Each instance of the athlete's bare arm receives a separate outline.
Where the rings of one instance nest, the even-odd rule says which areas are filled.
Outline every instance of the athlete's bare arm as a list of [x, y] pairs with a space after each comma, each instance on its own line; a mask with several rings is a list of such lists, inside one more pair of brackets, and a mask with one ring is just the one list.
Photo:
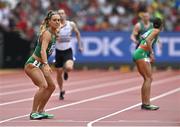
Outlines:
[[46, 31], [42, 34], [41, 39], [41, 53], [40, 51], [41, 54], [42, 62], [47, 64], [44, 64], [45, 65], [44, 70], [46, 74], [45, 75], [49, 72], [53, 72], [52, 71], [48, 64], [47, 63], [48, 60], [47, 61], [47, 57], [46, 50], [51, 39], [51, 33], [48, 31]]
[[130, 38], [131, 38], [132, 41], [136, 44], [138, 44], [139, 43], [137, 39], [136, 39], [139, 33], [140, 29], [140, 23], [136, 23], [136, 25], [135, 25]]
[[152, 53], [153, 51], [152, 47], [153, 39], [159, 34], [160, 30], [158, 29], [153, 29], [153, 32], [148, 36], [146, 40], [149, 51]]
[[77, 40], [78, 40], [78, 46], [80, 51], [82, 52], [83, 49], [82, 46], [81, 38], [80, 33], [78, 29], [76, 24], [72, 21], [70, 23], [72, 27], [74, 32], [75, 32]]
[[148, 48], [150, 52], [150, 56], [151, 62], [154, 62], [154, 53], [152, 47], [153, 39], [159, 34], [160, 30], [158, 29], [156, 29], [154, 28], [152, 33], [147, 37], [146, 41]]
[[51, 37], [51, 33], [49, 31], [45, 31], [41, 36], [41, 53], [42, 61], [43, 63], [47, 62], [47, 57], [46, 50], [50, 41]]

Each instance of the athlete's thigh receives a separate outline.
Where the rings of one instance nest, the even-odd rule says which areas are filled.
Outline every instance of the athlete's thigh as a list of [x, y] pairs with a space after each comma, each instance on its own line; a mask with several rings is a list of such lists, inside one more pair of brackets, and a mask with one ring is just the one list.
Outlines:
[[46, 80], [49, 88], [49, 85], [51, 87], [55, 87], [55, 85], [54, 81], [52, 77], [52, 75], [48, 75], [46, 76], [45, 77]]
[[44, 77], [46, 81], [48, 86], [55, 86], [55, 84], [52, 77], [52, 73], [50, 72], [45, 72], [43, 66], [41, 69]]
[[45, 79], [43, 74], [40, 68], [36, 67], [32, 66], [34, 65], [29, 64], [27, 66], [26, 64], [25, 70], [26, 74], [30, 77], [34, 84], [40, 87], [44, 86], [42, 85], [46, 86], [47, 82], [46, 84], [46, 79]]
[[136, 63], [139, 73], [144, 77], [150, 77], [152, 75], [151, 68], [151, 64], [150, 63], [143, 60], [137, 60]]

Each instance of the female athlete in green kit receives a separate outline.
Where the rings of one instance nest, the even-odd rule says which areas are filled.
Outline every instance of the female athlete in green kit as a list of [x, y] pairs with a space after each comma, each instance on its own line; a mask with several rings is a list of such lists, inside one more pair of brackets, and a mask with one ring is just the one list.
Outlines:
[[52, 118], [54, 114], [49, 114], [45, 112], [44, 108], [53, 92], [55, 89], [55, 84], [51, 76], [51, 71], [52, 71], [47, 61], [48, 57], [50, 56], [52, 52], [55, 47], [56, 37], [58, 27], [59, 29], [60, 22], [60, 18], [59, 14], [55, 11], [49, 11], [42, 24], [41, 25], [40, 29], [40, 33], [35, 50], [32, 55], [27, 61], [24, 68], [26, 73], [31, 79], [35, 85], [39, 88], [34, 97], [32, 109], [30, 116], [30, 120], [35, 120], [45, 118]]
[[158, 41], [158, 37], [162, 27], [162, 22], [160, 18], [155, 18], [153, 21], [153, 27], [154, 28], [150, 29], [141, 36], [142, 38], [142, 39], [139, 46], [138, 47], [134, 52], [133, 55], [133, 60], [135, 61], [137, 68], [139, 72], [143, 78], [144, 80], [141, 90], [142, 103], [141, 108], [147, 110], [155, 110], [159, 109], [159, 107], [151, 104], [150, 101], [150, 95], [152, 79], [152, 74], [151, 63], [154, 62], [154, 58], [153, 45]]

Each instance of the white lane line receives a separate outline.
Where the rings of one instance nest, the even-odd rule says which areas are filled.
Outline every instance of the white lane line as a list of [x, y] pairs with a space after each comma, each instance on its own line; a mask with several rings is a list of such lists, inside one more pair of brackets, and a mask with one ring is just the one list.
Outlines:
[[[25, 82], [30, 82], [30, 80], [26, 80], [28, 81], [24, 80], [23, 82], [15, 82], [13, 79], [14, 83], [13, 84], [1, 85], [0, 83], [0, 89], [4, 89], [18, 87], [25, 86], [26, 83], [26, 85], [29, 84], [31, 83], [27, 83]], [[32, 82], [31, 84], [33, 84]]]
[[[180, 127], [178, 126], [173, 126], [175, 125], [171, 126], [155, 126], [152, 125], [148, 127]], [[139, 126], [135, 125], [137, 126], [127, 126], [127, 125], [124, 127], [147, 127], [147, 125], [145, 126], [141, 126], [143, 125]], [[114, 127], [112, 126], [102, 126], [105, 127]], [[103, 127], [101, 126], [94, 126], [97, 127]], [[65, 127], [70, 127], [68, 126], [62, 126]], [[116, 127], [118, 126], [113, 126]], [[120, 126], [119, 125], [119, 127], [120, 127]], [[123, 126], [122, 125], [122, 127], [123, 127]]]
[[[138, 103], [136, 104], [131, 106], [116, 112], [110, 114], [103, 117], [101, 117], [88, 123], [87, 126], [88, 127], [94, 127], [91, 125], [101, 120], [105, 119], [109, 117], [111, 117], [118, 114], [132, 109], [141, 105], [143, 103]], [[180, 87], [175, 89], [174, 89], [170, 91], [164, 93], [158, 96], [152, 98], [149, 100], [153, 101], [164, 97], [175, 93], [180, 91]]]
[[[0, 83], [0, 90], [4, 89], [5, 88], [11, 88], [24, 86], [28, 84], [28, 85], [32, 84], [30, 85], [34, 84], [32, 82], [28, 82], [31, 80], [27, 80], [28, 83], [24, 83], [24, 82], [19, 83], [15, 82], [16, 83], [12, 85], [12, 84], [7, 85], [3, 85], [3, 87]], [[79, 85], [79, 83], [83, 82], [81, 83], [95, 81], [97, 80], [97, 78], [90, 77], [88, 78], [81, 80], [83, 79], [78, 79], [72, 82], [68, 83], [68, 87], [70, 85]], [[113, 75], [115, 75], [116, 76], [115, 80], [117, 77], [117, 74], [114, 74], [112, 75], [111, 73], [111, 75], [107, 73], [103, 74], [101, 73], [98, 75], [98, 80], [103, 80], [101, 81], [108, 79], [112, 79], [112, 76], [114, 79], [114, 76]], [[161, 76], [164, 76], [168, 74], [165, 72], [157, 72], [159, 73], [155, 73], [154, 76], [161, 74]], [[134, 74], [136, 73], [134, 72], [130, 72], [132, 73], [123, 73], [123, 75], [136, 76]], [[111, 78], [109, 78], [110, 76]], [[55, 78], [54, 80], [56, 80]]]
[[[0, 126], [1, 127], [61, 127], [59, 126], [39, 126], [35, 125], [37, 126]], [[65, 125], [61, 126], [62, 127], [85, 127], [83, 126], [63, 126]], [[174, 126], [172, 127], [177, 127], [175, 126]], [[168, 127], [167, 125], [166, 127]], [[32, 122], [32, 121], [31, 120], [31, 122]], [[44, 122], [44, 121], [43, 120], [43, 122]], [[143, 127], [143, 126], [142, 125], [142, 127]], [[154, 127], [154, 126], [153, 125], [153, 127]]]
[[[53, 108], [47, 109], [47, 111], [51, 111], [67, 107], [79, 104], [82, 104], [83, 103], [92, 101], [104, 98], [117, 95], [120, 94], [127, 93], [125, 92], [130, 92], [136, 90], [140, 88], [140, 86], [135, 86], [137, 87], [133, 87], [126, 89], [114, 92], [107, 94], [106, 94], [99, 96], [87, 99], [86, 99], [79, 101], [67, 104], [60, 106], [55, 107]], [[169, 81], [175, 80], [180, 78], [180, 76], [175, 76], [173, 77], [157, 81], [152, 84], [157, 85], [164, 83], [165, 82], [167, 83]], [[28, 114], [24, 115], [23, 115], [15, 117], [9, 118], [10, 119], [1, 120], [0, 123], [2, 123], [17, 119], [22, 118], [30, 115]]]
[[[173, 124], [180, 124], [180, 122], [176, 121], [167, 121], [151, 120], [122, 120], [116, 121], [117, 120], [112, 121], [114, 120], [109, 121], [111, 120], [107, 121], [103, 120], [104, 121], [98, 121], [98, 123], [120, 123], [118, 124], [125, 123], [132, 123], [130, 124], [135, 123], [133, 124], [142, 123], [148, 123], [163, 124], [170, 124], [168, 125]], [[43, 123], [56, 123], [54, 122], [59, 123], [87, 123], [91, 121], [87, 120], [79, 120], [63, 119], [58, 120], [50, 119], [47, 121], [43, 121]], [[32, 122], [31, 120], [27, 120], [25, 119], [26, 120], [21, 120], [11, 121], [11, 123], [32, 123]]]
[[[13, 87], [24, 86], [24, 82], [30, 82], [31, 81], [28, 77], [24, 76], [23, 78], [28, 78], [26, 80], [22, 80], [22, 76], [21, 79], [17, 78], [19, 79], [8, 80], [4, 80], [4, 82], [2, 81], [0, 82], [0, 86], [1, 90], [3, 88], [9, 88]], [[95, 79], [91, 76], [87, 76], [83, 75], [80, 77], [76, 75], [73, 75], [73, 78], [77, 80], [74, 81], [80, 80], [82, 80], [78, 78], [86, 77], [86, 79], [84, 80]], [[102, 77], [100, 78], [105, 77], [113, 76], [112, 75], [112, 73], [104, 72], [106, 73], [100, 72], [99, 73], [98, 77]], [[124, 73], [124, 75], [135, 74], [135, 72], [131, 73]], [[113, 73], [113, 75], [116, 75], [116, 73]], [[4, 83], [8, 85], [3, 85], [1, 84], [5, 84]], [[18, 85], [14, 85], [14, 83], [16, 84]], [[55, 77], [54, 80], [56, 80]], [[98, 72], [93, 72], [96, 73]], [[79, 79], [76, 79], [77, 78]], [[17, 81], [19, 82], [16, 82]]]
[[[72, 90], [67, 91], [67, 94], [72, 93], [80, 92], [82, 91], [93, 90], [93, 89], [105, 87], [115, 85], [119, 85], [125, 83], [129, 83], [134, 82], [139, 80], [139, 78], [131, 78], [133, 79], [129, 79], [114, 81], [115, 82], [110, 81], [112, 82], [100, 83], [99, 85], [91, 86], [83, 88], [80, 88]], [[33, 98], [25, 98], [27, 99], [22, 99], [8, 102], [0, 103], [0, 106], [8, 105], [10, 104], [14, 104], [22, 102], [29, 101], [33, 100]], [[58, 93], [56, 93], [51, 96], [56, 96], [60, 94]]]
[[[136, 81], [141, 79], [138, 78], [133, 78], [129, 79], [119, 80], [118, 81], [103, 83], [98, 84], [100, 85], [86, 87], [84, 88], [80, 88], [72, 90], [67, 91], [67, 93], [74, 93], [88, 90], [92, 90], [98, 88], [107, 87], [105, 86], [119, 85], [125, 83], [135, 82]], [[24, 102], [33, 100], [33, 98], [24, 98], [26, 99], [21, 99], [7, 102], [1, 103], [0, 102], [0, 106], [3, 106], [13, 104]], [[169, 81], [175, 80], [179, 78], [180, 78], [180, 76], [172, 76], [169, 80], [169, 78], [161, 80], [160, 80], [153, 82], [153, 84], [156, 83], [158, 83], [162, 81], [163, 82], [164, 80], [168, 82]], [[59, 95], [59, 93], [55, 93], [51, 96], [55, 96]]]
[[[18, 90], [13, 91], [0, 93], [0, 97], [1, 96], [9, 95], [16, 94], [18, 93], [18, 94], [26, 92], [28, 92], [36, 90], [36, 88], [30, 88], [26, 89]], [[25, 84], [23, 85], [28, 85], [26, 84]]]
[[[96, 79], [95, 78], [82, 80], [75, 81], [68, 83], [68, 86], [73, 85], [82, 85], [84, 83], [88, 83], [97, 82], [98, 80], [98, 82], [102, 81], [106, 81], [114, 79], [117, 80], [117, 77], [113, 77], [113, 78], [109, 76], [105, 77], [103, 77]], [[8, 92], [2, 92], [1, 91], [0, 96], [8, 95], [15, 94], [19, 93], [18, 94], [26, 92], [34, 91], [36, 89], [34, 88], [27, 88], [29, 89], [25, 88], [21, 90], [15, 90]], [[23, 83], [23, 85], [29, 85], [34, 83]]]
[[[61, 127], [59, 126], [0, 126], [1, 127]], [[63, 125], [62, 127], [85, 127], [83, 126], [78, 126], [80, 125], [76, 126], [72, 126], [66, 125], [68, 126]], [[148, 127], [146, 126], [124, 126], [127, 127]], [[176, 126], [172, 125], [174, 126], [164, 126], [167, 127], [178, 127], [180, 126]], [[163, 126], [149, 126], [152, 127], [165, 127]], [[112, 126], [102, 126], [105, 127], [114, 127]], [[103, 127], [101, 126], [95, 126], [98, 127]]]
[[[93, 78], [93, 79], [80, 80], [68, 83], [68, 86], [75, 85], [82, 85], [84, 83], [90, 83], [100, 81], [106, 81], [114, 79], [117, 80], [117, 77], [110, 77], [106, 75], [107, 76], [96, 79]], [[25, 88], [21, 90], [15, 90], [7, 92], [2, 92], [1, 91], [0, 96], [12, 95], [13, 94], [18, 94], [30, 92], [36, 90], [35, 88]], [[30, 85], [31, 84], [32, 86], [32, 83], [23, 83], [19, 85], [24, 85], [22, 86], [26, 85]], [[160, 75], [166, 75], [166, 73], [162, 74]], [[14, 87], [15, 86], [19, 86], [15, 84], [15, 85], [12, 86]], [[0, 88], [2, 90], [1, 88], [3, 88], [1, 85]], [[129, 75], [129, 73], [125, 74], [128, 75]], [[12, 87], [9, 86], [9, 88], [12, 88]]]
[[[72, 103], [67, 104], [60, 106], [59, 106], [45, 110], [47, 111], [51, 111], [67, 107], [75, 105], [80, 104], [87, 102], [96, 100], [107, 97], [116, 95], [132, 91], [137, 89], [138, 88], [140, 87], [133, 87], [131, 88], [130, 88], [119, 91], [107, 94], [106, 94], [99, 96], [87, 99], [86, 99]], [[2, 123], [17, 119], [25, 117], [29, 115], [30, 114], [27, 114], [25, 115], [14, 117], [0, 121], [0, 123]]]

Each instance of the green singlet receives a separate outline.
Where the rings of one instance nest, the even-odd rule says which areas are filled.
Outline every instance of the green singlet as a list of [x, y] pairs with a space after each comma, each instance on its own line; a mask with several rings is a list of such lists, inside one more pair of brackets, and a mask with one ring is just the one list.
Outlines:
[[142, 21], [138, 22], [140, 23], [140, 28], [137, 38], [138, 41], [140, 42], [142, 38], [141, 39], [141, 35], [142, 35], [149, 30], [153, 28], [153, 24], [151, 22], [148, 28], [145, 28], [145, 27]]
[[[51, 40], [49, 44], [48, 45], [47, 50], [46, 48], [47, 57], [49, 57], [52, 53], [55, 48], [55, 45], [56, 39], [55, 35], [51, 34]], [[41, 48], [41, 42], [40, 44], [39, 40], [38, 38], [37, 43], [34, 53], [34, 54], [40, 58], [41, 58], [41, 52], [40, 54]]]
[[[152, 33], [153, 29], [151, 29], [149, 30], [142, 35], [142, 40], [140, 41], [140, 45], [138, 47], [134, 52], [133, 55], [133, 59], [134, 61], [138, 60], [143, 59], [148, 62], [150, 62], [150, 60], [149, 56], [150, 52], [147, 50], [141, 48], [141, 46], [147, 47], [146, 38]], [[157, 37], [153, 40], [153, 44], [152, 45], [154, 45], [154, 43], [158, 42], [157, 41]]]
[[[47, 49], [46, 50], [47, 58], [50, 56], [55, 48], [56, 39], [55, 34], [54, 36], [51, 32], [51, 40], [49, 44], [48, 45]], [[34, 54], [38, 57], [41, 58], [41, 52], [40, 54], [41, 50], [41, 44], [39, 40], [40, 36], [38, 38], [36, 47], [33, 53]], [[42, 65], [42, 63], [36, 60], [31, 56], [27, 61], [25, 64], [25, 65], [30, 63], [37, 67], [43, 66]]]

